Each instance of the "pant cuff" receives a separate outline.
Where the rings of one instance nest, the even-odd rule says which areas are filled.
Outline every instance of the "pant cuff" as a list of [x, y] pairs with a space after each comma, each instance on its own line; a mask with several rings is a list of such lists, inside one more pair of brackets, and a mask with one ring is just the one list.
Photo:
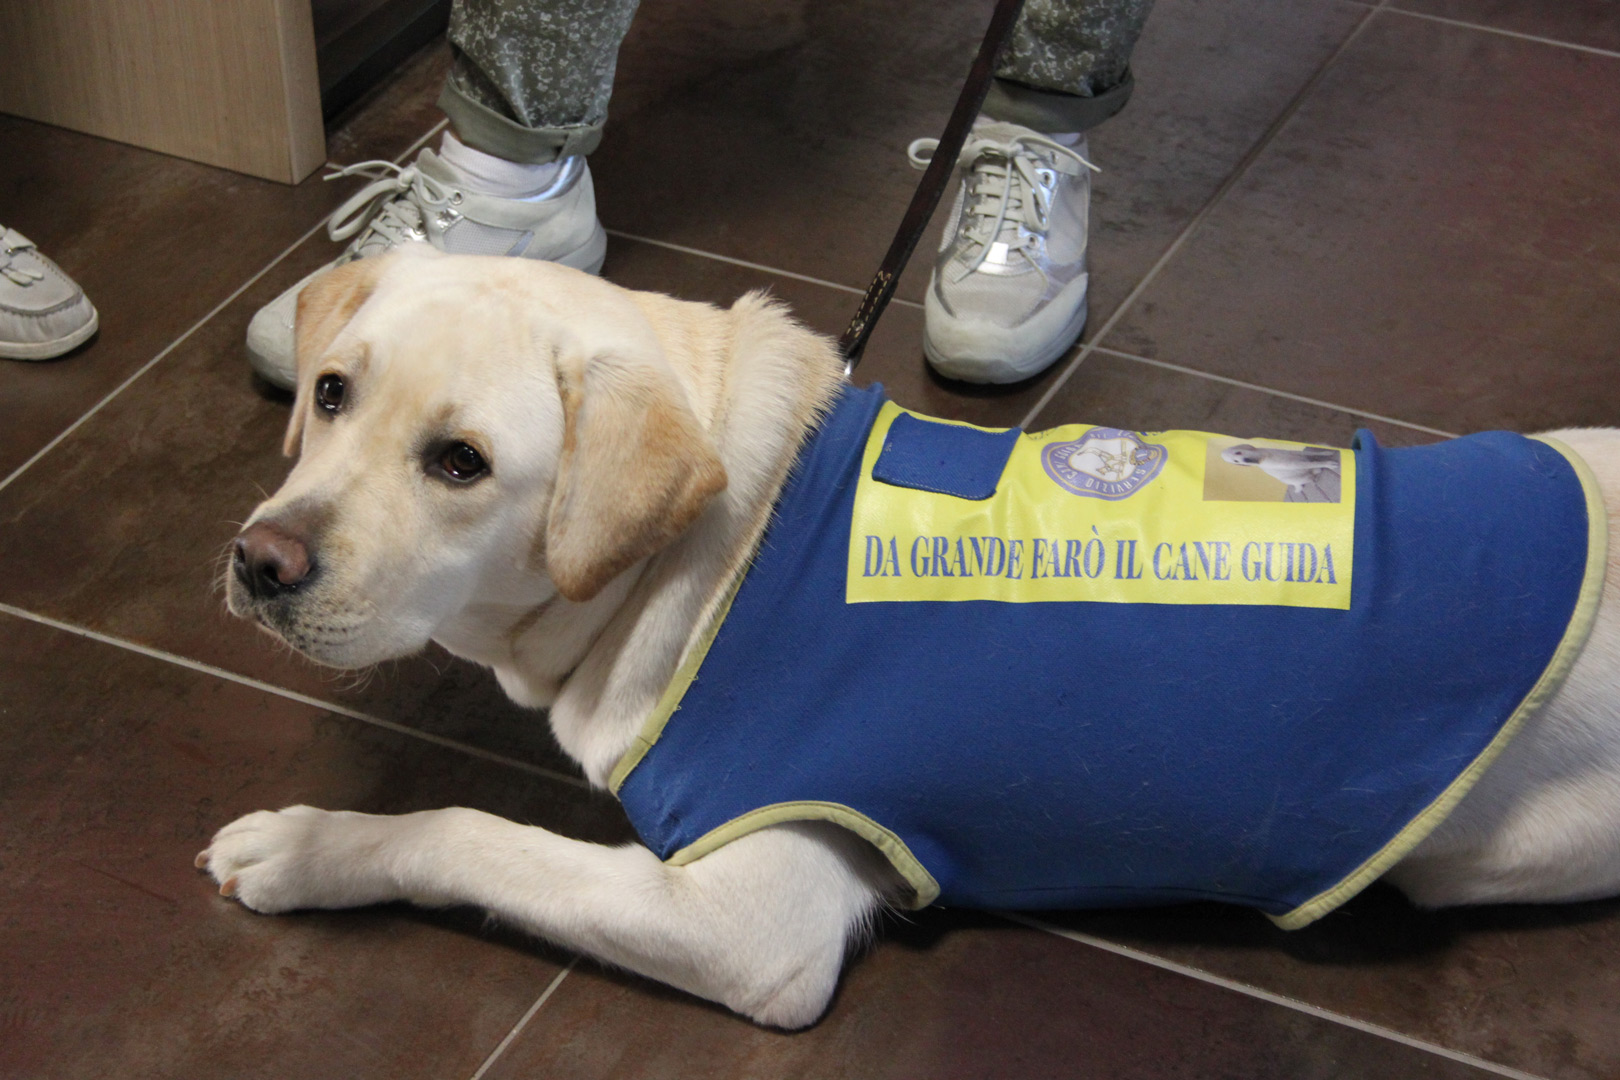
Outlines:
[[458, 138], [469, 147], [514, 162], [541, 164], [572, 156], [592, 153], [601, 141], [603, 124], [542, 128], [526, 127], [468, 96], [447, 79], [437, 103], [449, 118]]
[[982, 108], [983, 114], [995, 120], [1019, 124], [1042, 133], [1083, 132], [1100, 124], [1124, 109], [1134, 88], [1134, 77], [1128, 69], [1119, 84], [1102, 93], [1090, 97], [1040, 89], [998, 77], [993, 81]]

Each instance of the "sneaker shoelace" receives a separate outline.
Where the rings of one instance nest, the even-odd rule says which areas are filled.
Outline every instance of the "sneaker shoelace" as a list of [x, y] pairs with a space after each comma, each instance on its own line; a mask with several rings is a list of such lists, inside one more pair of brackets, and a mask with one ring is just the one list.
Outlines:
[[[1083, 169], [1102, 171], [1075, 150], [1044, 136], [1033, 133], [1003, 141], [972, 136], [965, 143], [957, 163], [970, 169], [957, 237], [977, 246], [977, 254], [953, 279], [959, 282], [983, 264], [995, 242], [1005, 243], [1009, 254], [1019, 253], [1032, 268], [1047, 277], [1038, 249], [1049, 227], [1051, 208], [1050, 180], [1043, 182], [1039, 171], [1049, 169], [1071, 176], [1080, 175]], [[921, 138], [910, 143], [907, 156], [914, 168], [926, 169], [938, 147], [939, 139]]]
[[408, 242], [427, 241], [426, 217], [429, 212], [444, 210], [463, 202], [463, 193], [420, 172], [414, 164], [402, 167], [388, 161], [372, 160], [334, 169], [323, 178], [329, 181], [359, 174], [374, 180], [338, 207], [328, 222], [328, 235], [335, 242], [353, 237], [345, 256], [361, 255], [368, 246], [383, 250]]
[[[42, 272], [21, 266], [14, 261], [14, 256], [22, 252], [34, 250], [35, 245], [27, 240], [16, 243], [7, 243], [0, 251], [0, 274], [18, 286], [27, 287], [38, 281], [43, 280], [45, 276]], [[0, 226], [0, 237], [7, 231]]]

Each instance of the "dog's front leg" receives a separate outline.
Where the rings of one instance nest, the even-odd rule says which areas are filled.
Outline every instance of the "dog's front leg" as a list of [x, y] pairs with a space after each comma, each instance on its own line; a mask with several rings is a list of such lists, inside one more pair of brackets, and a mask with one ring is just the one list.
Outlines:
[[746, 836], [685, 867], [668, 867], [639, 844], [615, 848], [575, 841], [469, 809], [456, 808], [398, 816], [380, 816], [297, 807], [248, 815], [222, 829], [198, 859], [229, 894], [257, 912], [278, 913], [296, 909], [350, 907], [401, 899], [432, 907], [472, 903], [558, 943], [726, 1005], [762, 1023], [792, 1028], [812, 1023], [822, 1012], [832, 993], [848, 942], [863, 926], [880, 901], [881, 880], [858, 841], [832, 826], [779, 826]]

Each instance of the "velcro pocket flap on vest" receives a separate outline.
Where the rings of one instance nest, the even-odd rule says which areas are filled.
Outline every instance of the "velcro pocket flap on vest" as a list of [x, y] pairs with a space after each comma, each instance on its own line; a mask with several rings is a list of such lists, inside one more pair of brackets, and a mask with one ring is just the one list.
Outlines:
[[949, 495], [967, 500], [982, 501], [994, 495], [1003, 471], [1022, 431], [1016, 428], [1001, 431], [923, 420], [904, 412], [894, 419], [872, 471], [873, 479], [889, 485]]

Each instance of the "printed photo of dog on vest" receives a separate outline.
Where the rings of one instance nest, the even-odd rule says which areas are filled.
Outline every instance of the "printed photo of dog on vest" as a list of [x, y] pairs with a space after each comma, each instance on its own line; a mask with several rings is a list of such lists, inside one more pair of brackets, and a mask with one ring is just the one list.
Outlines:
[[1255, 467], [1286, 487], [1284, 502], [1338, 502], [1340, 498], [1340, 453], [1336, 450], [1318, 447], [1306, 447], [1299, 449], [1259, 448], [1248, 443], [1228, 447], [1222, 451], [1222, 459], [1232, 465]]

